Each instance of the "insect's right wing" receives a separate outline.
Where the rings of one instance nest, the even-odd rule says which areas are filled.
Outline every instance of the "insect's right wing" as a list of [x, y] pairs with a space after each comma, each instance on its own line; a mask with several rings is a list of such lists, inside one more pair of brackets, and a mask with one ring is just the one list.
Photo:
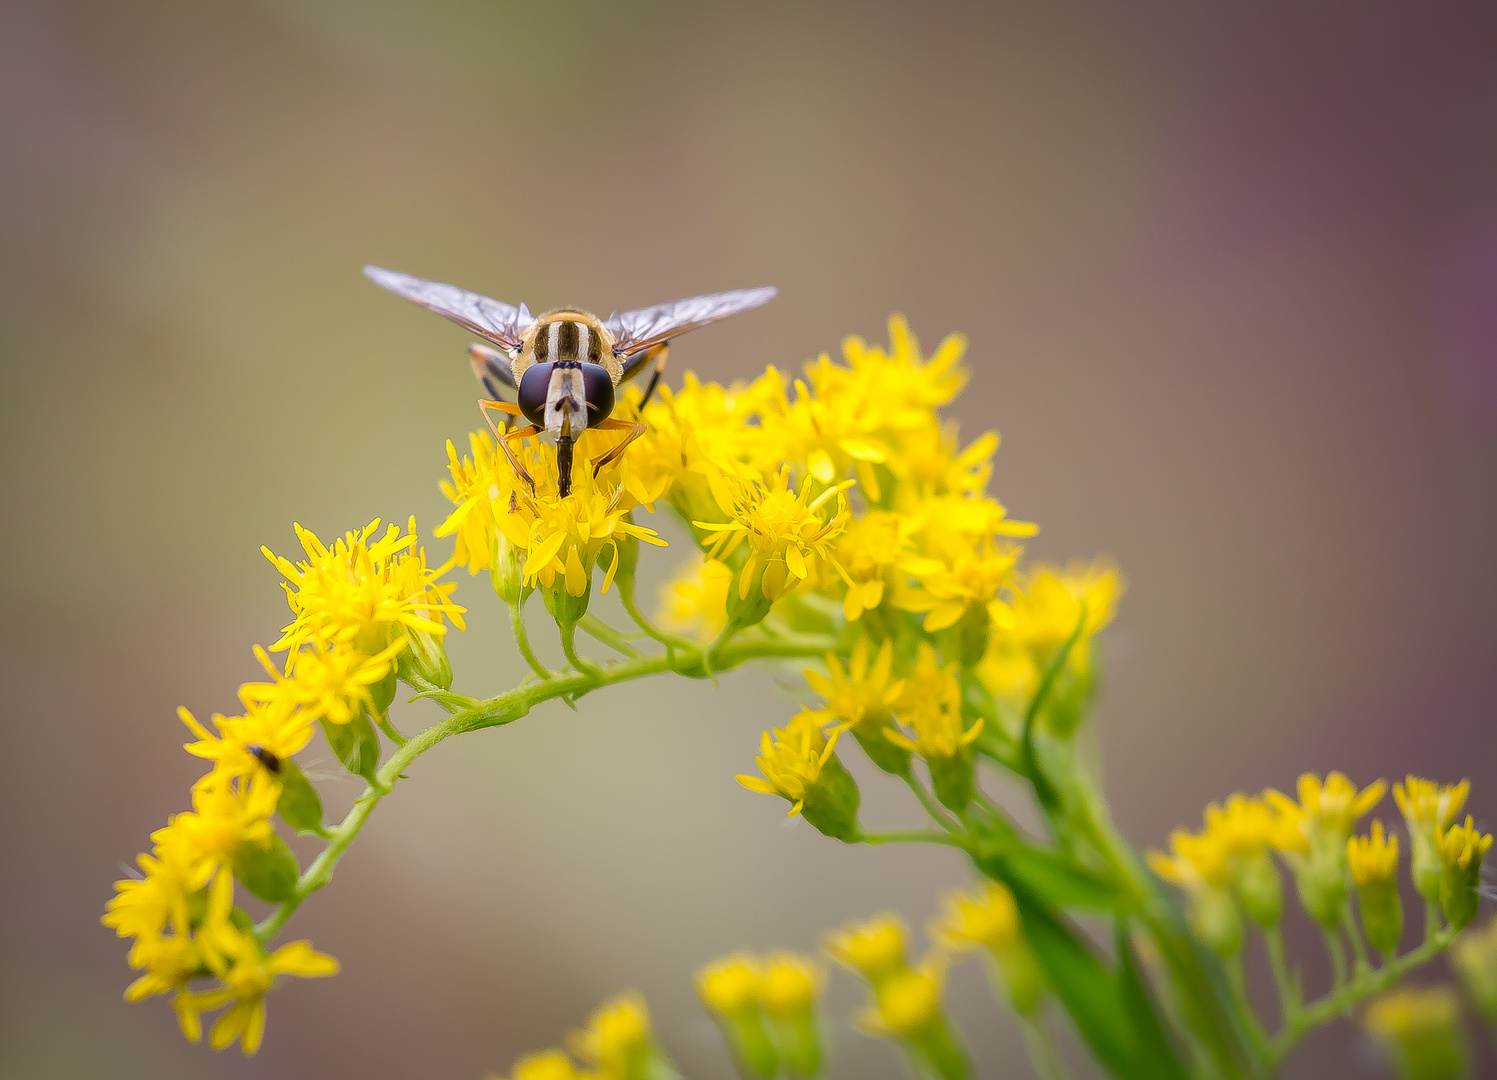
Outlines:
[[423, 279], [373, 266], [364, 266], [364, 275], [376, 284], [439, 314], [512, 353], [518, 352], [522, 346], [524, 335], [534, 320], [524, 303], [517, 307], [447, 284]]
[[699, 296], [612, 315], [604, 324], [615, 338], [614, 352], [620, 359], [634, 358], [624, 365], [626, 379], [636, 372], [643, 359], [642, 354], [650, 348], [696, 328], [762, 305], [774, 297], [777, 291], [773, 286]]

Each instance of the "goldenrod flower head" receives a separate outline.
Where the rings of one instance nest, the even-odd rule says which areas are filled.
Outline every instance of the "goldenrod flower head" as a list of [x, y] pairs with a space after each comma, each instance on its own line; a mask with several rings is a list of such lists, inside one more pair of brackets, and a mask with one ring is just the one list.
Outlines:
[[174, 841], [169, 826], [154, 834], [155, 846], [151, 855], [137, 855], [137, 863], [143, 875], [141, 879], [125, 878], [114, 883], [116, 894], [107, 902], [102, 924], [116, 930], [119, 937], [152, 938], [161, 934], [170, 922], [179, 936], [187, 934], [190, 926], [188, 899], [206, 887], [217, 865], [189, 844]]
[[515, 502], [516, 509], [500, 518], [500, 528], [515, 547], [526, 554], [521, 570], [526, 582], [551, 589], [561, 574], [567, 594], [578, 598], [588, 591], [591, 569], [604, 548], [611, 548], [614, 556], [604, 580], [603, 591], [607, 592], [619, 563], [619, 546], [628, 536], [659, 547], [667, 543], [651, 529], [635, 525], [627, 516], [632, 505], [621, 498], [621, 490], [586, 480], [576, 485], [564, 499], [554, 494], [526, 495]]
[[824, 941], [825, 950], [834, 960], [855, 971], [877, 986], [888, 976], [905, 969], [905, 928], [901, 919], [891, 914], [880, 914], [864, 922], [851, 924], [838, 931], [827, 934]]
[[900, 433], [897, 451], [885, 463], [899, 482], [895, 501], [899, 509], [907, 510], [919, 505], [919, 501], [945, 495], [972, 496], [981, 494], [992, 472], [992, 458], [1000, 444], [997, 432], [989, 431], [965, 448], [958, 450], [956, 425], [942, 423], [932, 413], [925, 422]]
[[1478, 869], [1493, 840], [1491, 835], [1481, 833], [1474, 825], [1474, 818], [1469, 814], [1464, 823], [1452, 826], [1439, 837], [1439, 852], [1444, 865], [1468, 872], [1474, 867]]
[[706, 641], [714, 640], [727, 622], [727, 596], [734, 579], [734, 573], [726, 564], [704, 557], [696, 557], [689, 561], [675, 576], [661, 587], [660, 621], [668, 628], [693, 632], [699, 638]]
[[216, 928], [214, 944], [219, 953], [217, 965], [210, 961], [221, 984], [217, 990], [182, 993], [176, 1006], [186, 1034], [193, 1041], [198, 1041], [198, 1014], [229, 1004], [229, 1008], [216, 1021], [209, 1035], [210, 1046], [219, 1051], [239, 1040], [245, 1056], [256, 1054], [263, 1039], [266, 1012], [263, 998], [280, 975], [314, 978], [332, 976], [340, 969], [335, 958], [314, 951], [306, 940], [291, 942], [266, 957], [254, 936], [226, 923]]
[[1209, 804], [1204, 811], [1206, 831], [1227, 857], [1260, 855], [1271, 847], [1293, 847], [1299, 843], [1298, 831], [1294, 824], [1278, 814], [1263, 800], [1236, 793], [1227, 799], [1225, 805]]
[[896, 971], [878, 985], [875, 995], [875, 1004], [861, 1013], [857, 1022], [859, 1027], [868, 1034], [890, 1038], [905, 1039], [920, 1035], [942, 1020], [941, 1001], [945, 975], [945, 964], [938, 955], [932, 954], [925, 959], [918, 968]]
[[1460, 1018], [1460, 1000], [1449, 987], [1437, 986], [1425, 988], [1399, 988], [1371, 1002], [1364, 1011], [1361, 1020], [1364, 1029], [1379, 1041], [1397, 1062], [1403, 1076], [1426, 1078], [1462, 1076], [1466, 1074], [1467, 1051]]
[[915, 731], [913, 738], [893, 726], [885, 728], [884, 733], [890, 742], [930, 759], [948, 759], [957, 755], [981, 734], [984, 721], [979, 717], [970, 728], [963, 730], [961, 691], [956, 662], [941, 666], [932, 645], [921, 641], [914, 670], [906, 680], [896, 708], [899, 721]]
[[865, 427], [901, 429], [919, 426], [932, 410], [950, 402], [963, 390], [969, 376], [962, 363], [966, 348], [965, 336], [949, 334], [926, 360], [904, 317], [896, 314], [888, 320], [890, 343], [888, 350], [851, 335], [842, 342], [845, 366], [834, 364], [825, 355], [805, 366], [806, 378], [819, 397], [848, 403], [848, 409], [864, 417]]
[[1363, 837], [1352, 837], [1347, 842], [1347, 858], [1353, 878], [1359, 889], [1365, 890], [1395, 882], [1399, 853], [1399, 844], [1397, 835], [1385, 833], [1381, 820], [1373, 820], [1369, 836]]
[[272, 707], [279, 705], [300, 711], [299, 721], [307, 725], [322, 719], [335, 724], [345, 724], [365, 714], [376, 715], [384, 710], [377, 705], [371, 688], [384, 681], [394, 668], [396, 657], [409, 646], [408, 636], [401, 636], [374, 655], [366, 655], [346, 640], [312, 641], [308, 646], [287, 655], [285, 674], [276, 670], [262, 650], [256, 652], [274, 681], [270, 683], [249, 683], [241, 687], [241, 698], [245, 701]]
[[[269, 819], [274, 815], [281, 792], [281, 783], [263, 773], [246, 777], [223, 777], [217, 782], [201, 783], [194, 788], [192, 798], [194, 811], [174, 816], [167, 828], [152, 835], [152, 839], [163, 846], [175, 841], [203, 856], [221, 861], [230, 861], [244, 844], [266, 846], [272, 841], [273, 829]], [[210, 774], [210, 779], [218, 778], [220, 774]]]
[[761, 737], [761, 751], [755, 760], [764, 778], [742, 775], [736, 777], [739, 783], [752, 791], [778, 795], [792, 802], [789, 817], [798, 814], [803, 807], [809, 791], [819, 780], [823, 768], [833, 753], [841, 730], [833, 730], [829, 739], [822, 731], [829, 718], [822, 712], [804, 709], [782, 727], [764, 732]]
[[865, 611], [877, 608], [885, 598], [909, 546], [909, 538], [920, 527], [917, 515], [898, 514], [874, 510], [852, 521], [836, 546], [837, 564], [841, 569], [846, 585], [842, 611], [849, 622], [858, 621]]
[[368, 656], [382, 651], [407, 629], [438, 635], [445, 633], [444, 616], [461, 630], [463, 609], [449, 600], [454, 585], [437, 581], [440, 572], [427, 568], [424, 550], [418, 547], [413, 519], [405, 536], [393, 524], [377, 539], [378, 518], [359, 532], [350, 532], [329, 547], [309, 530], [294, 526], [307, 558], [294, 563], [262, 548], [267, 559], [285, 576], [288, 602], [295, 617], [271, 651], [294, 650], [309, 642], [350, 641]]
[[[1264, 791], [1264, 797], [1307, 842], [1313, 842], [1317, 834], [1335, 838], [1338, 849], [1350, 834], [1357, 820], [1373, 808], [1387, 791], [1386, 781], [1380, 779], [1360, 790], [1341, 772], [1332, 772], [1322, 781], [1313, 774], [1302, 774], [1298, 782], [1298, 803], [1273, 788]], [[1292, 833], [1286, 832], [1282, 846], [1288, 851]]]
[[930, 928], [931, 938], [954, 952], [984, 949], [996, 952], [1009, 948], [1022, 938], [1019, 911], [1011, 891], [1000, 883], [986, 882], [974, 893], [955, 891], [946, 895], [944, 911], [932, 921]]
[[[590, 1080], [595, 1074], [585, 1074], [578, 1070], [569, 1057], [561, 1051], [553, 1049], [523, 1056], [515, 1062], [509, 1080]], [[501, 1077], [494, 1076], [489, 1080], [505, 1080]]]
[[610, 1080], [641, 1080], [650, 1058], [653, 1038], [650, 1016], [644, 998], [635, 991], [628, 991], [608, 1001], [592, 1014], [585, 1029], [574, 1033], [571, 1038], [572, 1050], [580, 1058], [595, 1066]]
[[1403, 783], [1393, 785], [1395, 800], [1411, 832], [1431, 830], [1437, 833], [1445, 831], [1456, 819], [1469, 794], [1470, 782], [1466, 779], [1455, 785], [1440, 785], [1432, 781], [1409, 775]]
[[860, 637], [853, 648], [849, 665], [845, 670], [837, 655], [829, 653], [826, 657], [827, 674], [808, 668], [803, 674], [810, 686], [825, 699], [824, 713], [850, 729], [864, 723], [877, 727], [888, 719], [903, 690], [903, 683], [893, 679], [893, 642], [885, 639], [871, 665], [868, 660], [871, 648], [868, 637]]
[[[519, 482], [514, 470], [487, 433], [470, 433], [469, 440], [471, 456], [460, 459], [452, 442], [446, 444], [450, 478], [441, 482], [441, 491], [457, 507], [433, 532], [436, 537], [454, 536], [453, 564], [467, 566], [471, 574], [490, 567], [501, 516], [511, 511], [518, 496]], [[528, 470], [540, 462], [525, 447], [517, 451]]]
[[771, 1017], [781, 1020], [793, 1020], [801, 1017], [813, 1007], [824, 985], [824, 973], [810, 958], [787, 952], [772, 952], [764, 961], [760, 986], [760, 997], [765, 1010]]
[[754, 958], [743, 952], [738, 952], [710, 964], [700, 970], [696, 976], [696, 986], [699, 996], [709, 1011], [721, 1017], [729, 1016], [754, 1007], [758, 1004], [763, 977], [762, 969]]
[[210, 732], [185, 708], [178, 708], [178, 716], [197, 738], [196, 742], [183, 744], [188, 753], [213, 761], [215, 769], [197, 782], [197, 786], [215, 785], [230, 777], [245, 777], [266, 773], [264, 762], [250, 751], [250, 747], [258, 747], [284, 761], [305, 748], [313, 733], [313, 717], [296, 709], [294, 702], [278, 699], [259, 701], [253, 696], [263, 684], [245, 684], [241, 688], [241, 697], [247, 708], [243, 715], [230, 717], [214, 714], [211, 720], [220, 733], [217, 737]]
[[1207, 887], [1221, 889], [1230, 884], [1231, 868], [1228, 848], [1212, 833], [1194, 834], [1182, 829], [1175, 829], [1170, 836], [1171, 853], [1167, 855], [1159, 851], [1150, 851], [1147, 856], [1150, 867], [1163, 879], [1191, 890]]
[[928, 523], [919, 546], [921, 554], [904, 557], [899, 568], [918, 582], [916, 589], [900, 588], [893, 601], [897, 607], [915, 613], [926, 613], [922, 629], [931, 634], [956, 624], [971, 609], [986, 608], [998, 600], [1000, 592], [1010, 584], [1020, 551], [1015, 545], [995, 543], [991, 532], [970, 543], [958, 532], [946, 533], [952, 520], [946, 511], [965, 508], [978, 500], [942, 500], [948, 504], [958, 504], [930, 510]]
[[711, 491], [721, 511], [728, 516], [728, 522], [693, 521], [698, 528], [717, 535], [705, 544], [708, 557], [725, 560], [746, 542], [750, 551], [738, 578], [738, 598], [746, 599], [761, 572], [763, 595], [773, 602], [818, 572], [817, 560], [833, 560], [833, 543], [848, 523], [849, 509], [844, 493], [850, 481], [826, 488], [812, 500], [810, 484], [803, 483], [798, 493], [791, 487], [789, 466], [780, 468], [772, 482], [746, 481], [720, 474], [711, 477]]

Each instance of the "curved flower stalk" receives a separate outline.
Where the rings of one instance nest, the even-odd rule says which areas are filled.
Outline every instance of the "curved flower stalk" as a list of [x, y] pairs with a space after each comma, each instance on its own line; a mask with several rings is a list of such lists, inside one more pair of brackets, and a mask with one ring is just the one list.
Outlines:
[[[887, 914], [827, 935], [823, 951], [868, 987], [858, 1028], [889, 1043], [916, 1076], [963, 1080], [976, 1069], [944, 1000], [947, 970], [967, 955], [983, 958], [998, 1006], [1016, 1015], [1042, 1076], [1065, 1076], [1050, 1030], [1063, 1016], [1100, 1067], [1114, 1077], [1265, 1077], [1307, 1032], [1343, 1015], [1452, 943], [1474, 914], [1489, 836], [1457, 816], [1468, 790], [1411, 778], [1394, 790], [1408, 830], [1415, 884], [1427, 903], [1425, 943], [1400, 954], [1399, 840], [1379, 822], [1365, 838], [1355, 828], [1387, 791], [1382, 781], [1361, 789], [1339, 774], [1301, 778], [1296, 799], [1273, 791], [1208, 807], [1202, 832], [1179, 831], [1146, 862], [1113, 826], [1100, 785], [1077, 746], [1102, 674], [1099, 636], [1113, 619], [1126, 582], [1106, 559], [1064, 568], [1025, 564], [1022, 540], [1036, 533], [987, 491], [998, 434], [966, 439], [942, 412], [968, 382], [962, 338], [949, 336], [928, 358], [898, 317], [887, 348], [849, 338], [840, 362], [823, 355], [790, 376], [771, 366], [752, 382], [723, 387], [689, 375], [642, 410], [631, 390], [618, 409], [648, 426], [627, 452], [558, 494], [553, 457], [532, 443], [516, 448], [532, 487], [485, 433], [446, 447], [448, 515], [434, 532], [453, 547], [440, 567], [430, 563], [414, 529], [371, 524], [328, 543], [298, 527], [301, 557], [266, 556], [282, 576], [291, 617], [269, 649], [254, 649], [267, 678], [242, 685], [237, 716], [180, 716], [208, 770], [107, 905], [104, 923], [131, 942], [129, 1000], [170, 994], [185, 1036], [254, 1053], [265, 1035], [268, 995], [282, 978], [331, 976], [338, 964], [303, 941], [276, 944], [301, 904], [323, 888], [369, 818], [425, 752], [452, 737], [513, 722], [555, 699], [576, 707], [587, 695], [652, 675], [705, 678], [757, 661], [804, 672], [804, 706], [743, 745], [759, 771], [737, 779], [842, 844], [937, 844], [972, 871], [974, 887], [949, 896], [916, 960], [902, 919]], [[820, 963], [802, 954], [730, 955], [700, 971], [696, 989], [745, 1077], [823, 1077], [832, 1058]], [[667, 1080], [678, 1075], [641, 997], [631, 992], [603, 1006], [567, 1046], [519, 1059], [512, 1080]], [[455, 574], [487, 575], [494, 602], [508, 608], [515, 646], [532, 671], [519, 686], [482, 698], [455, 691], [445, 635], [464, 626]], [[1279, 863], [1292, 872], [1301, 904], [1323, 931], [1337, 972], [1324, 996], [1308, 1002], [1279, 932], [1286, 910]], [[638, 560], [666, 543], [644, 514], [672, 513], [689, 537], [687, 555], [652, 617], [634, 591]], [[296, 761], [318, 731], [364, 789], [341, 822], [325, 822], [320, 796]], [[903, 790], [918, 827], [874, 832], [862, 823], [860, 787], [844, 757], [867, 757], [874, 780]], [[1249, 1003], [1240, 963], [1251, 929], [1262, 935], [1280, 994], [1279, 1030], [1271, 1036]], [[567, 662], [553, 671], [532, 648], [526, 608], [538, 592]], [[401, 684], [443, 714], [408, 738], [388, 718]], [[1031, 791], [1040, 827], [1026, 830], [989, 793], [1001, 778]], [[595, 588], [616, 593], [633, 626], [621, 631], [589, 611]], [[578, 457], [596, 460], [622, 436], [588, 429]], [[293, 833], [322, 844], [304, 867], [285, 842]], [[578, 629], [609, 652], [585, 656]], [[1463, 972], [1493, 951], [1468, 948]], [[246, 911], [247, 896], [266, 906], [258, 923]]]

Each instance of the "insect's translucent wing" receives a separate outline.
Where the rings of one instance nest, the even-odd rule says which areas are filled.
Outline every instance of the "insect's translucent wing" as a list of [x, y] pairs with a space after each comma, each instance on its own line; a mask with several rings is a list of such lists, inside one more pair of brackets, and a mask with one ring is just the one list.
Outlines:
[[396, 294], [413, 301], [441, 315], [507, 350], [518, 350], [533, 319], [523, 304], [516, 307], [451, 285], [427, 280], [373, 266], [364, 266], [364, 274], [374, 283]]
[[615, 339], [614, 353], [621, 358], [633, 355], [693, 329], [766, 303], [778, 293], [774, 287], [763, 287], [693, 297], [655, 306], [614, 314], [604, 323]]

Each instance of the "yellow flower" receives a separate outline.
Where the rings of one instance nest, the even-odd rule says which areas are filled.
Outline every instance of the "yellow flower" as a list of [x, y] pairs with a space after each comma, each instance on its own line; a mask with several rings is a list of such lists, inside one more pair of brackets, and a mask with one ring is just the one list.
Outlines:
[[[250, 776], [264, 771], [266, 767], [262, 758], [256, 756], [249, 748], [256, 747], [280, 760], [287, 760], [304, 748], [313, 736], [312, 719], [285, 701], [258, 702], [247, 700], [245, 715], [230, 717], [214, 714], [212, 720], [221, 736], [212, 735], [186, 708], [178, 708], [179, 719], [198, 737], [196, 742], [183, 744], [188, 753], [213, 761], [214, 770], [198, 781], [198, 785], [215, 784], [227, 777]], [[245, 690], [258, 684], [246, 684], [241, 689], [242, 698]]]
[[931, 922], [930, 932], [933, 939], [952, 951], [960, 952], [978, 949], [997, 951], [1006, 949], [1022, 938], [1018, 909], [1010, 890], [1000, 884], [987, 882], [974, 895], [958, 891], [947, 894], [945, 911]]
[[1380, 820], [1374, 820], [1368, 837], [1352, 837], [1347, 842], [1347, 854], [1350, 870], [1358, 888], [1365, 890], [1395, 881], [1399, 852], [1398, 836], [1386, 833]]
[[379, 653], [407, 631], [422, 631], [439, 636], [445, 632], [444, 617], [461, 629], [463, 609], [449, 600], [454, 585], [436, 581], [440, 572], [427, 568], [424, 550], [418, 547], [413, 519], [404, 537], [393, 523], [381, 538], [372, 539], [380, 523], [377, 519], [358, 532], [349, 532], [329, 549], [309, 530], [294, 526], [307, 558], [294, 563], [262, 547], [263, 554], [285, 576], [288, 602], [295, 617], [271, 651], [294, 650], [309, 642], [349, 641], [367, 656]]
[[188, 907], [189, 898], [206, 887], [215, 869], [215, 863], [192, 846], [175, 840], [171, 824], [152, 835], [155, 843], [152, 855], [138, 854], [137, 862], [144, 876], [140, 879], [126, 878], [113, 883], [117, 894], [108, 901], [102, 924], [115, 930], [118, 936], [141, 938], [158, 936], [171, 923], [175, 924], [178, 934], [186, 934], [190, 923]]
[[1212, 834], [1196, 835], [1182, 829], [1175, 829], [1170, 836], [1171, 854], [1151, 850], [1147, 857], [1150, 866], [1162, 879], [1189, 889], [1197, 889], [1204, 886], [1223, 890], [1230, 882], [1231, 869], [1227, 850], [1218, 837]]
[[844, 615], [849, 622], [857, 622], [865, 611], [877, 608], [891, 591], [901, 562], [909, 546], [909, 537], [918, 529], [919, 519], [913, 516], [874, 510], [849, 523], [836, 548], [837, 563], [843, 574], [847, 589], [842, 602]]
[[553, 589], [559, 574], [569, 595], [579, 598], [588, 592], [592, 567], [605, 547], [611, 549], [614, 556], [604, 577], [603, 592], [607, 591], [620, 564], [619, 547], [629, 536], [658, 547], [667, 544], [651, 529], [636, 525], [627, 517], [632, 505], [620, 499], [622, 492], [615, 487], [586, 481], [577, 484], [564, 499], [553, 494], [520, 497], [513, 511], [500, 518], [500, 528], [516, 549], [525, 553], [521, 571], [527, 583]]
[[1469, 1054], [1461, 1021], [1459, 996], [1447, 986], [1423, 988], [1400, 988], [1370, 1002], [1362, 1017], [1362, 1026], [1380, 1042], [1397, 1063], [1401, 1074], [1408, 1077], [1455, 1077], [1467, 1075]]
[[1298, 782], [1298, 803], [1275, 789], [1266, 790], [1263, 797], [1294, 828], [1282, 834], [1279, 846], [1284, 850], [1304, 850], [1319, 834], [1335, 838], [1338, 849], [1343, 847], [1357, 820], [1373, 808], [1387, 791], [1387, 781], [1379, 780], [1360, 790], [1343, 774], [1333, 771], [1322, 781], [1313, 774], [1302, 774]]
[[727, 594], [733, 580], [733, 571], [724, 564], [715, 560], [698, 557], [687, 563], [674, 578], [662, 585], [660, 619], [670, 629], [690, 631], [704, 641], [714, 640], [727, 622]]
[[896, 709], [899, 721], [914, 730], [913, 738], [893, 726], [884, 728], [884, 734], [890, 742], [933, 760], [953, 758], [980, 735], [984, 722], [980, 717], [964, 732], [961, 711], [961, 692], [957, 663], [941, 666], [934, 650], [927, 642], [920, 642], [914, 669], [905, 681]]
[[767, 957], [763, 965], [760, 987], [760, 997], [766, 1012], [775, 1019], [787, 1021], [803, 1017], [814, 1005], [824, 985], [824, 976], [819, 967], [808, 958], [785, 952], [774, 952]]
[[1469, 781], [1463, 780], [1458, 785], [1444, 786], [1410, 775], [1403, 784], [1394, 785], [1395, 799], [1404, 818], [1411, 842], [1411, 872], [1416, 888], [1427, 900], [1438, 900], [1441, 864], [1438, 848], [1439, 838], [1450, 826], [1465, 803], [1469, 792]]
[[285, 675], [277, 671], [262, 651], [256, 651], [274, 682], [244, 684], [240, 696], [249, 703], [271, 706], [278, 704], [299, 710], [301, 722], [307, 725], [323, 719], [335, 724], [345, 724], [365, 714], [376, 715], [384, 711], [376, 702], [371, 688], [383, 682], [395, 668], [395, 657], [409, 646], [408, 637], [402, 636], [374, 655], [366, 655], [349, 643], [338, 639], [310, 642], [308, 646], [287, 655]]
[[847, 670], [836, 655], [829, 653], [825, 659], [827, 674], [806, 668], [804, 675], [810, 686], [826, 700], [824, 713], [850, 729], [865, 724], [876, 731], [889, 717], [904, 688], [903, 682], [892, 679], [893, 642], [885, 639], [871, 667], [869, 663], [870, 641], [860, 636], [853, 649]]
[[875, 1004], [861, 1013], [857, 1025], [868, 1034], [890, 1038], [905, 1039], [920, 1035], [942, 1020], [941, 999], [946, 968], [938, 955], [932, 954], [916, 969], [907, 969], [893, 973], [879, 987], [875, 995]]
[[812, 485], [803, 483], [798, 494], [790, 486], [790, 468], [782, 467], [769, 485], [718, 474], [711, 479], [710, 488], [720, 510], [729, 517], [727, 522], [693, 521], [698, 528], [716, 535], [704, 545], [709, 558], [724, 560], [746, 542], [750, 551], [740, 573], [737, 588], [739, 599], [746, 599], [762, 574], [762, 593], [772, 603], [816, 573], [818, 559], [833, 560], [833, 542], [845, 527], [850, 514], [844, 493], [850, 481], [824, 489], [815, 499], [808, 499]]
[[643, 997], [636, 992], [629, 991], [610, 1000], [593, 1013], [586, 1028], [572, 1035], [572, 1051], [580, 1058], [594, 1065], [610, 1080], [641, 1080], [652, 1055], [652, 1029], [649, 1013]]
[[[510, 510], [518, 494], [520, 482], [509, 463], [486, 433], [471, 433], [469, 437], [471, 456], [460, 459], [452, 442], [446, 444], [450, 478], [441, 482], [441, 491], [456, 507], [433, 533], [438, 537], [453, 536], [455, 545], [452, 564], [467, 566], [471, 574], [492, 567], [493, 547], [499, 531], [499, 519]], [[540, 465], [538, 452], [527, 444], [515, 452], [534, 477]]]
[[944, 495], [981, 495], [992, 472], [991, 460], [999, 445], [998, 432], [989, 431], [964, 449], [958, 450], [955, 423], [943, 425], [932, 413], [926, 422], [901, 433], [897, 451], [885, 463], [898, 481], [895, 504], [899, 510], [907, 510], [923, 501]]
[[[597, 1074], [585, 1074], [576, 1068], [567, 1055], [558, 1050], [549, 1050], [524, 1056], [515, 1062], [510, 1080], [594, 1080]], [[493, 1076], [489, 1080], [503, 1080], [503, 1077]]]
[[794, 816], [802, 810], [808, 794], [820, 779], [823, 768], [832, 756], [840, 731], [834, 730], [828, 739], [822, 732], [828, 718], [824, 713], [804, 709], [782, 727], [761, 735], [761, 751], [755, 760], [764, 778], [745, 775], [735, 777], [741, 785], [753, 791], [782, 796], [793, 803], [788, 816]]
[[757, 1005], [763, 978], [760, 966], [749, 954], [738, 952], [702, 968], [696, 975], [696, 984], [698, 994], [709, 1011], [719, 1016], [730, 1016]]
[[832, 958], [877, 985], [892, 974], [905, 970], [905, 926], [897, 916], [888, 913], [878, 915], [862, 923], [849, 924], [841, 930], [829, 933], [824, 940], [824, 947]]
[[340, 967], [333, 957], [314, 951], [306, 940], [293, 941], [266, 956], [253, 935], [226, 923], [215, 934], [215, 944], [221, 959], [215, 970], [221, 984], [219, 989], [186, 993], [178, 1007], [179, 1017], [184, 1017], [184, 1029], [192, 1041], [197, 1041], [197, 1015], [230, 1004], [229, 1008], [215, 1022], [209, 1037], [210, 1046], [220, 1051], [238, 1040], [245, 1056], [256, 1054], [263, 1039], [266, 1012], [264, 997], [273, 985], [277, 976], [288, 975], [310, 978], [336, 975]]
[[[996, 543], [991, 533], [969, 544], [943, 536], [939, 540], [929, 535], [922, 546], [925, 555], [905, 557], [900, 568], [918, 581], [918, 588], [901, 590], [894, 599], [895, 605], [906, 611], [926, 614], [922, 628], [928, 633], [934, 633], [956, 624], [971, 609], [984, 609], [998, 600], [1000, 593], [1011, 581], [1019, 549], [1013, 545]], [[945, 528], [942, 511], [932, 510], [926, 534]], [[949, 502], [968, 502], [972, 500], [945, 500]]]
[[218, 780], [215, 773], [193, 788], [193, 811], [174, 816], [166, 831], [172, 839], [179, 840], [190, 850], [222, 862], [230, 861], [244, 844], [264, 846], [271, 842], [273, 831], [270, 819], [274, 815], [281, 791], [281, 783], [262, 772], [248, 777], [226, 777]]

